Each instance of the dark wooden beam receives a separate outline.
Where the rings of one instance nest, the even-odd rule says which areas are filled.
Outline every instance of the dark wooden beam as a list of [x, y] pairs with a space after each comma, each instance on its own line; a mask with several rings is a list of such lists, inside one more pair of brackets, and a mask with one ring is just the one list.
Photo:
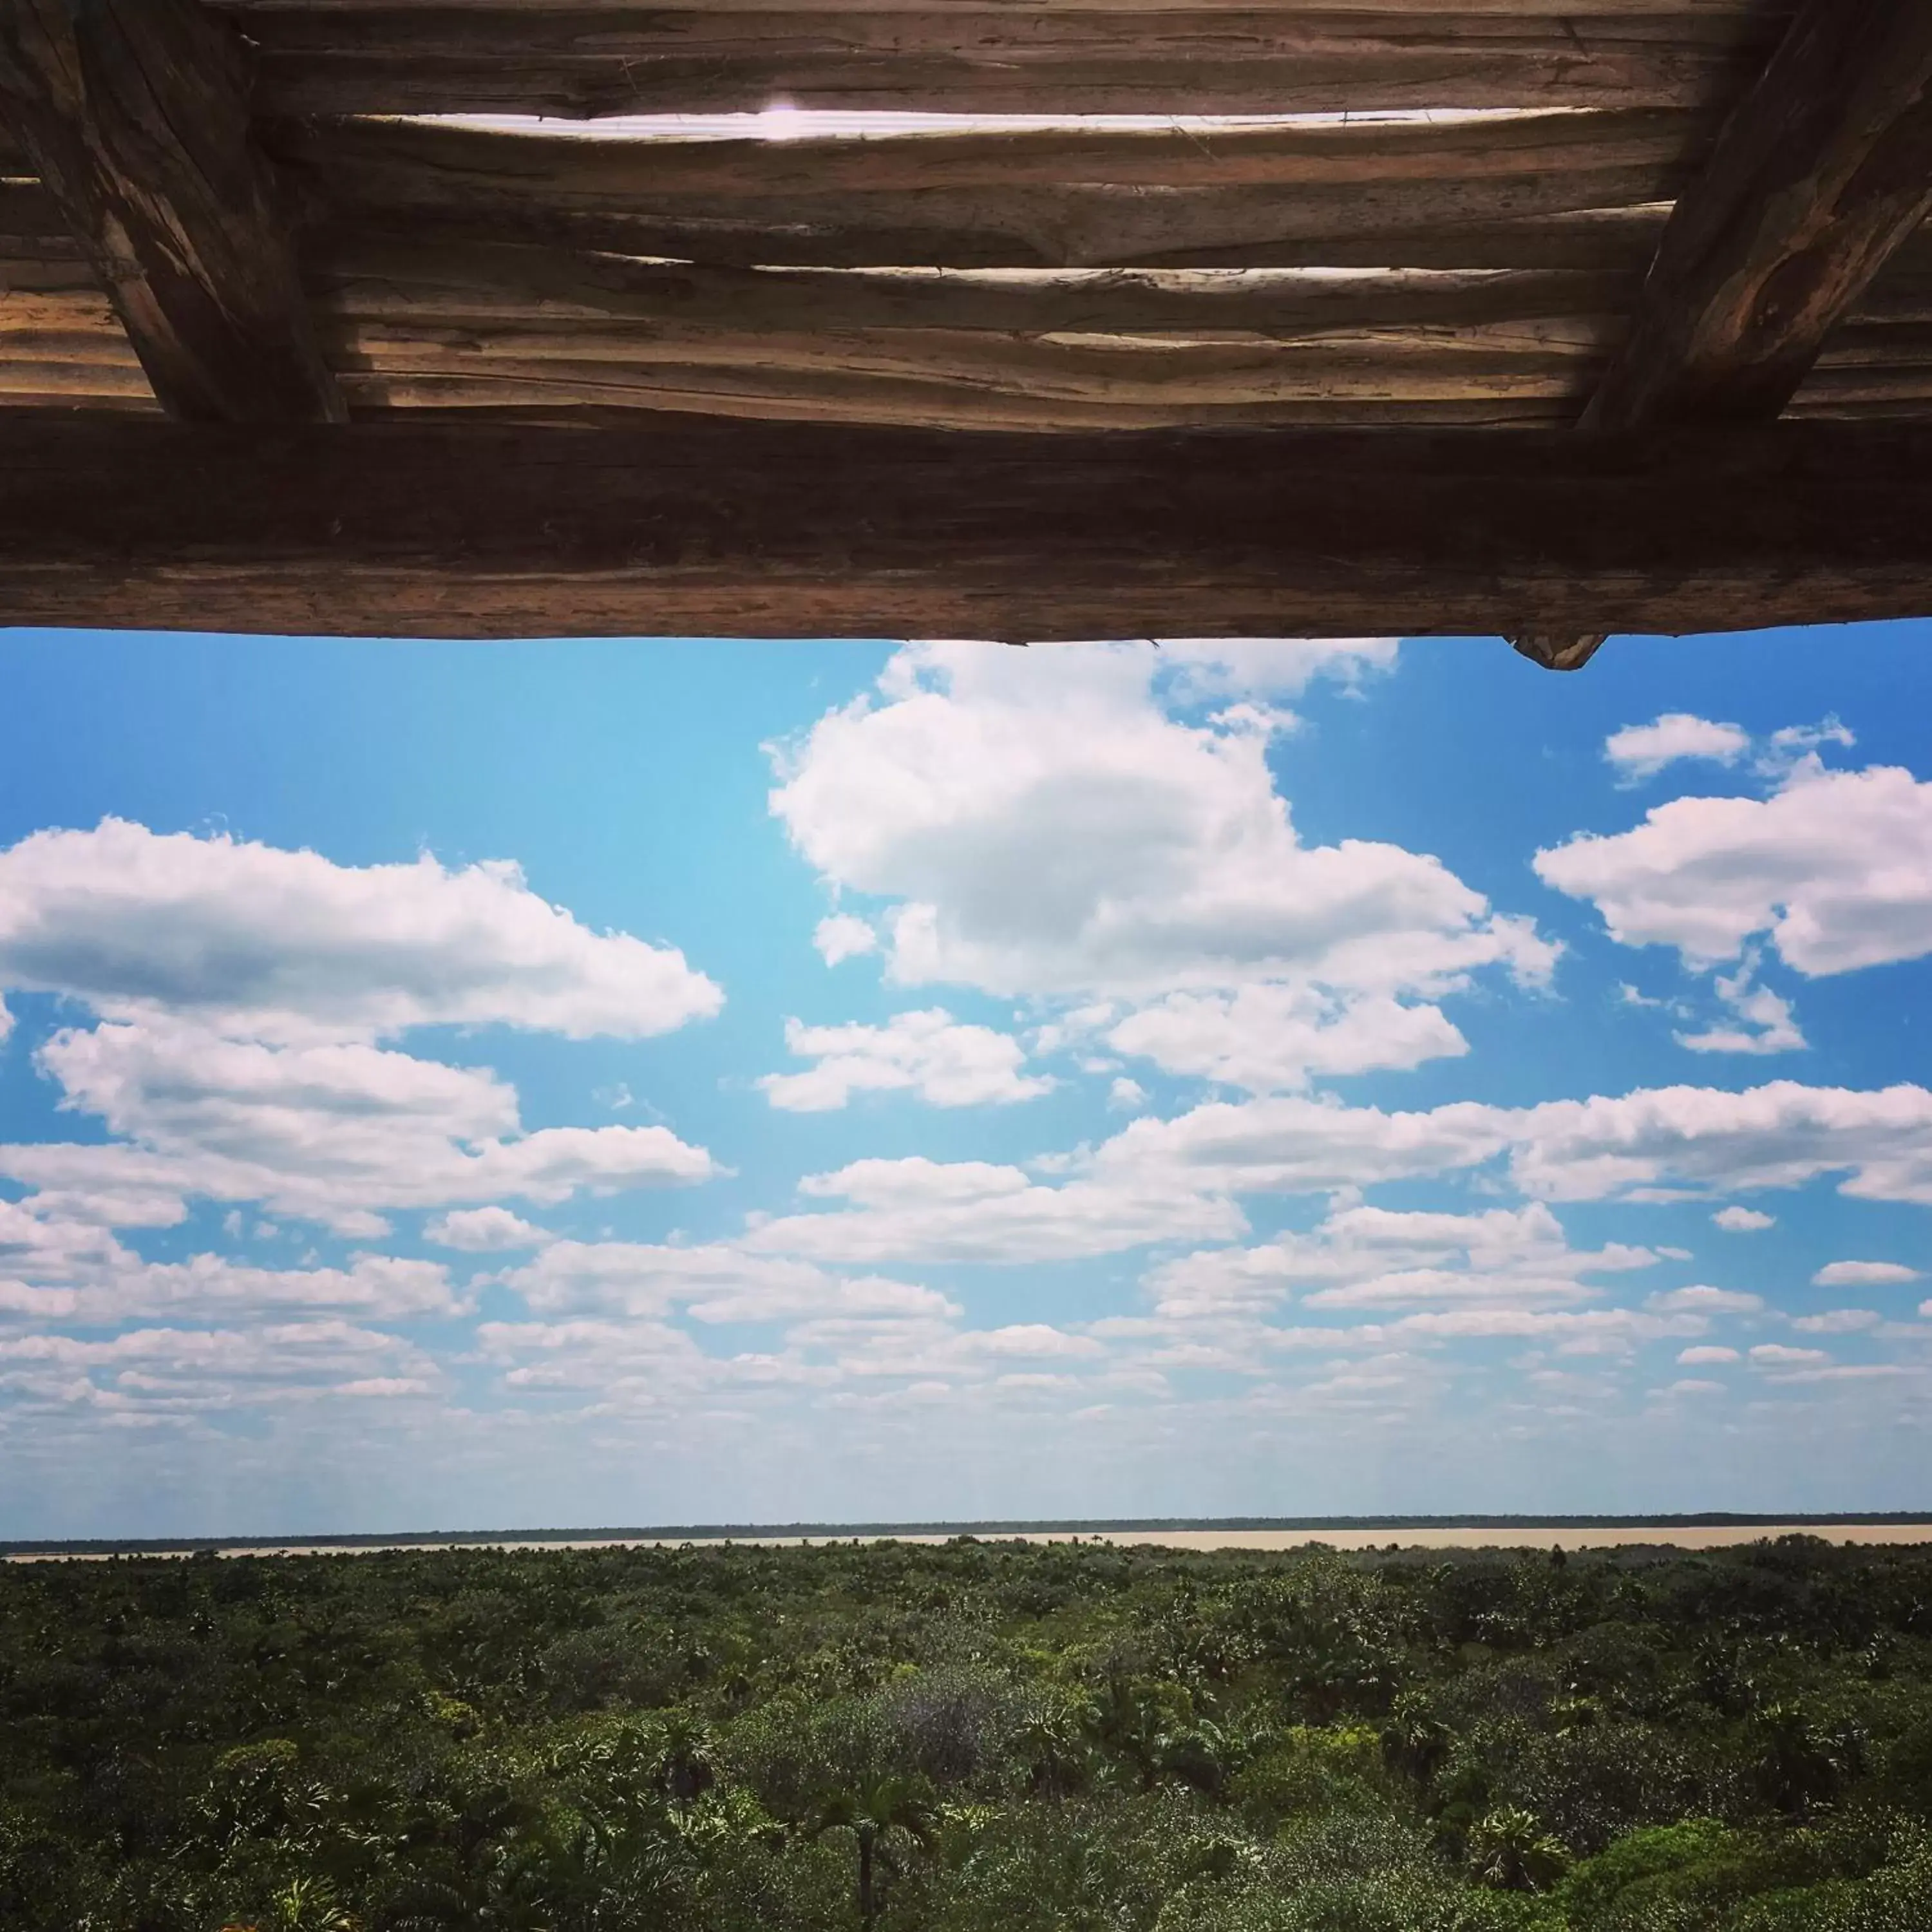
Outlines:
[[1828, 335], [1895, 251], [1932, 212], [1932, 8], [1916, 0], [1810, 0], [1755, 88], [1726, 123], [1702, 177], [1679, 200], [1662, 238], [1626, 347], [1613, 362], [1586, 416], [1586, 426], [1616, 430], [1664, 422], [1688, 424], [1769, 420], [1784, 410], [1814, 364]]
[[1608, 14], [1584, 0], [1570, 17], [1439, 11], [1421, 16], [1394, 4], [1379, 14], [1282, 10], [1019, 8], [1002, 3], [887, 11], [832, 4], [772, 12], [736, 12], [706, 5], [595, 11], [500, 2], [487, 7], [250, 9], [242, 16], [260, 50], [260, 98], [266, 110], [295, 116], [497, 112], [574, 115], [758, 110], [780, 100], [799, 107], [993, 112], [1229, 114], [1415, 107], [1684, 106], [1718, 110], [1761, 69], [1783, 24], [1776, 7], [1712, 13], [1654, 4], [1648, 15]]
[[[1695, 174], [1702, 154], [1698, 118], [1667, 110], [1440, 122], [1376, 122], [1229, 129], [1056, 128], [869, 139], [602, 141], [401, 120], [262, 123], [260, 138], [332, 226], [413, 236], [544, 242], [698, 262], [833, 266], [1102, 266], [1213, 262], [1245, 250], [1248, 260], [1307, 259], [1284, 251], [1298, 242], [1394, 235], [1670, 200]], [[1408, 265], [1394, 245], [1388, 266]]]
[[340, 422], [346, 411], [316, 341], [268, 166], [250, 140], [246, 46], [231, 26], [186, 0], [6, 0], [0, 8], [0, 108], [111, 296], [156, 394], [170, 412], [189, 421], [255, 423]]
[[[1932, 7], [1922, 0], [1808, 0], [1756, 85], [1726, 122], [1702, 177], [1680, 197], [1664, 232], [1626, 344], [1610, 366], [1583, 418], [1585, 427], [1603, 430], [1770, 420], [1786, 408], [1814, 364], [1828, 335], [1932, 209]], [[1523, 636], [1516, 648], [1550, 669], [1579, 669], [1604, 640], [1596, 632], [1570, 637]]]
[[0, 622], [386, 635], [974, 635], [1016, 640], [1172, 634], [1498, 634], [1607, 620], [1624, 630], [1678, 632], [1932, 614], [1932, 428], [1794, 424], [1640, 440], [1558, 432], [1236, 432], [1045, 436], [710, 423], [668, 417], [641, 430], [580, 430], [404, 421], [262, 431], [21, 415], [0, 442]]

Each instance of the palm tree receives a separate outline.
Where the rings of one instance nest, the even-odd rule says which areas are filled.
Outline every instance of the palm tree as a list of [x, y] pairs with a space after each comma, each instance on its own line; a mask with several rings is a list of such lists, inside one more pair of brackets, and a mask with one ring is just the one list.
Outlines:
[[1038, 1714], [1022, 1728], [1013, 1739], [1013, 1748], [1024, 1768], [1028, 1792], [1056, 1802], [1086, 1787], [1093, 1776], [1093, 1750], [1076, 1713], [1058, 1712]]
[[1472, 1874], [1480, 1882], [1500, 1888], [1525, 1892], [1540, 1892], [1562, 1876], [1570, 1862], [1568, 1850], [1533, 1814], [1519, 1807], [1504, 1806], [1491, 1811], [1475, 1826], [1469, 1837]]
[[884, 1898], [877, 1868], [880, 1864], [894, 1874], [901, 1869], [894, 1855], [894, 1840], [904, 1837], [924, 1847], [930, 1845], [938, 1819], [923, 1781], [886, 1777], [866, 1780], [856, 1786], [828, 1794], [820, 1802], [807, 1828], [812, 1837], [836, 1829], [852, 1832], [858, 1852], [857, 1898], [861, 1922], [869, 1925], [883, 1907]]
[[718, 1765], [712, 1738], [708, 1727], [688, 1714], [678, 1712], [667, 1721], [656, 1756], [656, 1770], [660, 1786], [677, 1807], [686, 1808], [711, 1788], [717, 1779]]
[[1123, 1677], [1112, 1676], [1089, 1710], [1088, 1728], [1100, 1744], [1134, 1766], [1142, 1790], [1152, 1790], [1160, 1772], [1160, 1750], [1164, 1729], [1161, 1711], [1154, 1699], [1130, 1685]]

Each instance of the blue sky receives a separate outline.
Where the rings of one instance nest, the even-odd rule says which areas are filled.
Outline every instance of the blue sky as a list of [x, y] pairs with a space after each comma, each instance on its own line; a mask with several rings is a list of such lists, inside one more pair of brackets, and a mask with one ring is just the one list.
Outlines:
[[0, 633], [0, 1534], [17, 1536], [1078, 1514], [1923, 1508], [1932, 1361], [1932, 634], [1904, 626], [1692, 640], [1616, 640], [1581, 676], [1539, 674], [1495, 642], [1208, 643], [1054, 647], [656, 640], [486, 645]]

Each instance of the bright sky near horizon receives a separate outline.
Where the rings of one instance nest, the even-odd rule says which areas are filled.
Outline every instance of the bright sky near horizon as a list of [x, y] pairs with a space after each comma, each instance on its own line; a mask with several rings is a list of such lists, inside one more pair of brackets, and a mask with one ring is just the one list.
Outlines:
[[0, 633], [0, 1536], [230, 1534], [700, 1521], [1419, 1511], [1924, 1508], [1932, 1329], [1932, 625], [1672, 641], [1616, 640], [1580, 676], [1539, 674], [1494, 642], [1203, 643], [1052, 647], [680, 641], [447, 644]]

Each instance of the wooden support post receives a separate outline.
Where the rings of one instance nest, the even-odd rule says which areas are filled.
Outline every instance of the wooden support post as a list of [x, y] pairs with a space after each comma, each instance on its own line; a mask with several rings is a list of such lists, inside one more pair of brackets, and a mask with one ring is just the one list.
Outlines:
[[1024, 435], [738, 423], [676, 416], [598, 430], [402, 418], [320, 428], [244, 429], [20, 412], [0, 440], [0, 623], [386, 635], [969, 636], [1030, 640], [1106, 637], [1552, 633], [1606, 619], [1622, 630], [1679, 632], [1932, 614], [1932, 427], [1794, 423], [1627, 438], [1561, 431], [1242, 431]]
[[250, 139], [247, 49], [232, 27], [186, 0], [6, 0], [0, 8], [0, 109], [102, 278], [158, 398], [172, 414], [188, 421], [267, 423], [342, 422], [346, 410], [316, 342], [269, 166]]
[[[1769, 420], [1783, 411], [1810, 370], [1828, 334], [1896, 250], [1932, 213], [1932, 5], [1922, 0], [1808, 0], [1758, 83], [1727, 121], [1703, 176], [1678, 200], [1645, 285], [1631, 332], [1582, 418], [1585, 428], [1608, 430]], [[1518, 638], [1517, 650], [1552, 669], [1580, 668], [1604, 639], [1594, 636]]]

